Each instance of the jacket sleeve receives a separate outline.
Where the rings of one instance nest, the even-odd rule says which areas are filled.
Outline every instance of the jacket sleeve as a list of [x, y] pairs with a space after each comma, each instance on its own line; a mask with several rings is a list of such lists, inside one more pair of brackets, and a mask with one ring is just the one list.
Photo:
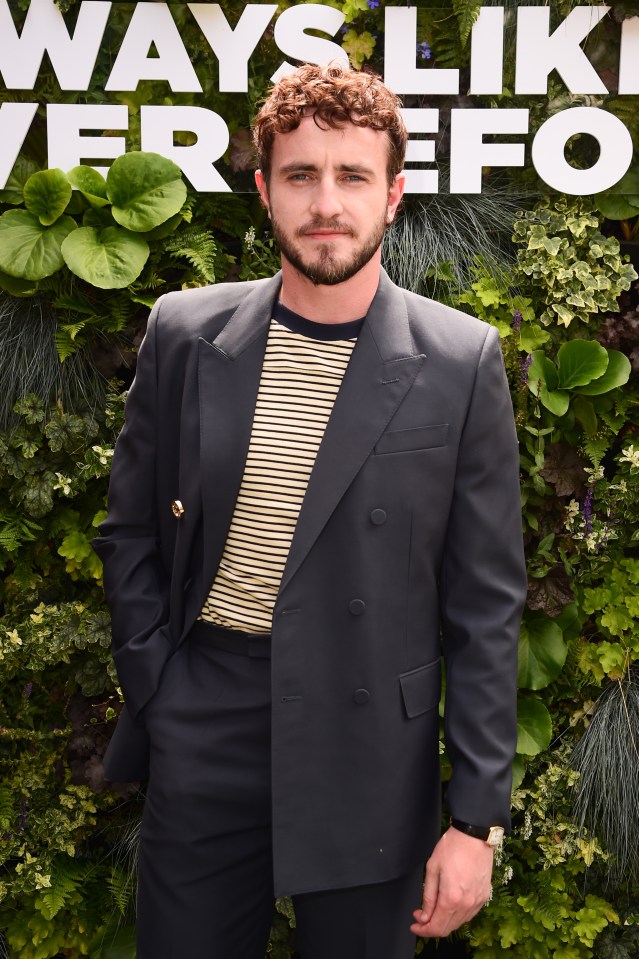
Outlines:
[[476, 825], [510, 824], [511, 771], [517, 737], [516, 716], [517, 661], [520, 620], [526, 593], [526, 574], [522, 541], [518, 446], [508, 385], [496, 330], [490, 327], [483, 345], [461, 439], [441, 582], [442, 621], [446, 679], [445, 737], [453, 774], [448, 789], [448, 807], [453, 816]]
[[158, 418], [157, 345], [157, 322], [162, 303], [160, 298], [150, 314], [147, 332], [139, 351], [135, 378], [128, 394], [125, 411], [125, 424], [116, 444], [109, 487], [107, 519], [99, 526], [100, 536], [92, 543], [104, 566], [104, 590], [112, 615], [113, 652], [119, 678], [130, 713], [137, 715], [156, 689], [162, 669], [171, 651], [166, 625], [169, 617], [169, 578], [162, 562], [156, 491], [156, 469]]

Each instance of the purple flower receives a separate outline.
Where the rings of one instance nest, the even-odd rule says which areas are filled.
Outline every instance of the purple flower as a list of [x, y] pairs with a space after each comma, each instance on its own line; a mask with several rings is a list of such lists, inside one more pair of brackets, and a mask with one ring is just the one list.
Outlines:
[[515, 331], [520, 332], [523, 318], [521, 310], [515, 310], [513, 313], [512, 326]]
[[373, 10], [380, 6], [380, 0], [367, 0], [367, 6], [368, 6], [370, 10]]
[[585, 525], [585, 532], [589, 535], [592, 531], [592, 503], [594, 495], [594, 489], [590, 487], [586, 495], [582, 508], [582, 513]]
[[432, 53], [430, 46], [427, 42], [423, 41], [423, 42], [417, 44], [417, 52], [420, 56], [422, 60], [431, 59]]
[[25, 829], [27, 820], [27, 815], [29, 808], [29, 802], [26, 800], [22, 802], [18, 819], [18, 827], [21, 832]]
[[528, 380], [528, 372], [533, 360], [532, 354], [528, 354], [527, 356], [520, 361], [520, 380], [522, 384], [527, 384]]
[[33, 687], [33, 683], [27, 682], [22, 691], [22, 696], [25, 700], [29, 700], [31, 696]]

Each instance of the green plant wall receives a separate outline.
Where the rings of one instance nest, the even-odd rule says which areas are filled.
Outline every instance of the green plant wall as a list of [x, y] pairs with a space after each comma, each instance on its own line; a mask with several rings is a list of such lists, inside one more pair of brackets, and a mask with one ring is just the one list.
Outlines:
[[[280, 57], [269, 34], [252, 57], [248, 95], [220, 95], [210, 53], [193, 34], [189, 45], [208, 106], [228, 118], [232, 141], [220, 167], [240, 188], [235, 194], [196, 194], [167, 160], [134, 152], [114, 163], [106, 180], [86, 168], [45, 172], [44, 105], [73, 99], [44, 67], [33, 96], [42, 105], [0, 200], [0, 862], [0, 941], [10, 959], [133, 959], [135, 840], [144, 791], [137, 786], [110, 786], [104, 780], [101, 761], [121, 703], [109, 651], [109, 621], [100, 586], [101, 569], [89, 543], [104, 512], [110, 460], [149, 307], [165, 290], [272, 274], [278, 255], [250, 181], [249, 119]], [[487, 959], [505, 951], [517, 959], [622, 959], [639, 955], [639, 893], [636, 822], [639, 733], [636, 690], [639, 649], [639, 282], [623, 245], [636, 236], [639, 208], [634, 178], [596, 198], [550, 195], [530, 168], [486, 172], [482, 195], [408, 197], [403, 218], [386, 240], [385, 266], [398, 281], [473, 313], [500, 330], [521, 448], [522, 517], [529, 571], [529, 594], [520, 637], [518, 753], [514, 768], [513, 831], [497, 860], [492, 902], [450, 944], [453, 954]], [[417, 63], [469, 68], [469, 32], [480, 5], [472, 0], [418, 4]], [[348, 17], [340, 39], [356, 66], [382, 70], [384, 4], [371, 0], [335, 1]], [[533, 133], [549, 112], [580, 103], [553, 73], [547, 98], [512, 97], [513, 50], [507, 41], [504, 95], [475, 99], [479, 106], [529, 106]], [[639, 10], [619, 2], [589, 41], [591, 58], [613, 90], [621, 20]], [[190, 95], [170, 95], [162, 82], [144, 82], [131, 94], [112, 96], [128, 104], [132, 147], [139, 146], [139, 106], [168, 99], [188, 106]], [[269, 954], [276, 959], [293, 959], [295, 943], [288, 902], [278, 902]], [[638, 98], [608, 96], [602, 106], [623, 117], [638, 147]], [[113, 50], [104, 48], [88, 102], [105, 102], [103, 89]], [[576, 166], [593, 163], [593, 143], [578, 137], [567, 148]], [[113, 4], [112, 36], [123, 36], [132, 4]], [[603, 693], [607, 712], [603, 737], [595, 708]], [[564, 0], [551, 8], [556, 21], [575, 5]], [[439, 99], [442, 116], [466, 97]], [[19, 24], [29, 3], [10, 4]], [[236, 3], [223, 6], [231, 20], [244, 6]], [[152, 197], [140, 218], [138, 196]], [[624, 832], [609, 826], [619, 818], [630, 825]], [[438, 145], [445, 168], [445, 132]], [[78, 4], [63, 3], [72, 20]]]

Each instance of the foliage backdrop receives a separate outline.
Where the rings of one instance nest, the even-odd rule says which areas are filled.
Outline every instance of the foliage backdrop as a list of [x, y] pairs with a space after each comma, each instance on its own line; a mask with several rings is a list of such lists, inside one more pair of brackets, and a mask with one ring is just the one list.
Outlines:
[[[5, 190], [0, 193], [0, 606], [0, 863], [0, 952], [23, 959], [132, 959], [135, 840], [143, 792], [136, 786], [107, 786], [101, 761], [121, 703], [109, 654], [109, 619], [100, 588], [101, 568], [89, 544], [104, 513], [110, 460], [149, 307], [160, 293], [187, 286], [270, 275], [278, 259], [255, 194], [198, 195], [187, 189], [172, 163], [136, 153], [115, 162], [106, 181], [86, 169], [45, 172], [44, 104], [68, 99], [45, 68], [33, 97], [43, 104]], [[397, 281], [477, 314], [500, 331], [521, 445], [522, 506], [530, 585], [520, 642], [519, 742], [514, 771], [514, 830], [498, 859], [492, 903], [457, 938], [456, 952], [486, 959], [503, 950], [523, 959], [621, 959], [639, 955], [639, 895], [636, 820], [639, 786], [639, 710], [636, 692], [639, 655], [639, 290], [636, 273], [619, 248], [636, 237], [639, 220], [639, 176], [633, 172], [619, 188], [596, 198], [548, 197], [530, 169], [505, 175], [487, 170], [482, 195], [410, 198], [385, 244], [385, 265]], [[252, 57], [248, 96], [221, 97], [210, 53], [185, 19], [180, 24], [210, 107], [230, 119], [231, 143], [222, 165], [236, 177], [250, 179], [249, 117], [280, 57], [269, 34]], [[468, 35], [480, 5], [474, 0], [418, 4], [417, 62], [426, 66], [469, 66]], [[356, 66], [381, 70], [383, 6], [378, 0], [334, 0], [348, 17], [340, 39]], [[513, 53], [508, 47], [505, 93], [478, 101], [482, 106], [530, 106], [533, 131], [551, 112], [581, 103], [552, 75], [547, 100], [512, 96]], [[589, 56], [614, 90], [620, 23], [637, 5], [620, 1], [589, 41]], [[139, 133], [139, 106], [151, 102], [192, 102], [187, 94], [169, 96], [164, 83], [144, 82], [131, 94], [116, 96], [129, 105], [133, 148]], [[289, 905], [279, 901], [269, 953], [276, 959], [292, 959], [295, 947]], [[610, 95], [598, 104], [624, 118], [637, 145], [639, 114], [635, 98]], [[88, 100], [101, 103], [112, 50], [104, 48]], [[437, 153], [443, 169], [448, 138], [446, 112], [466, 98], [437, 98], [443, 119]], [[593, 163], [591, 141], [578, 137], [566, 148], [577, 167]], [[125, 33], [132, 5], [114, 4], [111, 29], [116, 39]], [[126, 187], [136, 177], [149, 201], [141, 218]], [[555, 22], [570, 11], [572, 0], [562, 0], [552, 9]], [[23, 20], [28, 2], [11, 3], [17, 24]], [[224, 10], [233, 23], [245, 5], [232, 2]], [[75, 2], [66, 0], [61, 5], [73, 18]], [[409, 106], [428, 106], [418, 98], [405, 98]], [[516, 4], [506, 3], [509, 24]]]

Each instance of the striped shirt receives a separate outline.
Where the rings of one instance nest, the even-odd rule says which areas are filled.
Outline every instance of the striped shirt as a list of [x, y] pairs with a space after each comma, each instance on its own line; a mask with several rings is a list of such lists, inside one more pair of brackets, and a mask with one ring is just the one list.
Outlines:
[[270, 326], [244, 473], [221, 561], [200, 618], [224, 627], [249, 632], [271, 632], [273, 610], [291, 543], [310, 476], [323, 435], [363, 320], [337, 324], [325, 324], [308, 321], [277, 304]]

